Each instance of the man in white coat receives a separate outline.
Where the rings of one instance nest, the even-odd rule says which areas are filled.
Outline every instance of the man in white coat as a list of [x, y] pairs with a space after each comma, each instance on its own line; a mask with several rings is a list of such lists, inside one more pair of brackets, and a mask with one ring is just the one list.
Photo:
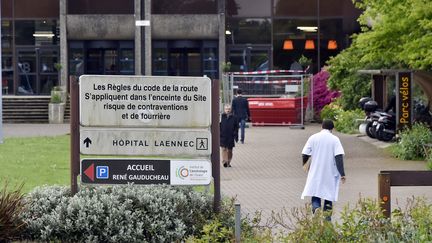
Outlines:
[[[331, 120], [324, 120], [322, 124], [322, 130], [319, 132], [309, 137], [302, 151], [303, 166], [311, 156], [311, 161], [306, 183], [305, 187], [301, 196], [302, 200], [306, 196], [312, 197], [312, 209], [314, 213], [316, 209], [321, 208], [321, 200], [324, 199], [324, 211], [330, 211], [331, 215], [332, 206], [332, 202], [338, 200], [338, 195], [340, 180], [343, 184], [346, 180], [344, 171], [343, 160], [344, 150], [340, 141], [339, 138], [332, 134], [332, 130], [335, 126]], [[332, 218], [328, 217], [328, 221]]]

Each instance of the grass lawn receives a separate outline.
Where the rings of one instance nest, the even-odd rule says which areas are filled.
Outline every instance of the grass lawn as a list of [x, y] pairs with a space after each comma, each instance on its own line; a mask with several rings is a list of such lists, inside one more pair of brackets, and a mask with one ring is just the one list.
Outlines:
[[47, 137], [15, 138], [5, 138], [3, 144], [0, 144], [0, 184], [4, 184], [4, 180], [8, 180], [10, 187], [24, 183], [23, 192], [28, 192], [37, 186], [58, 184], [61, 185], [70, 185], [70, 136], [64, 134], [63, 136]]
[[[9, 188], [16, 188], [17, 185], [24, 183], [22, 192], [27, 193], [37, 186], [48, 185], [63, 185], [70, 186], [70, 135], [62, 135], [64, 136], [42, 137], [20, 138], [5, 138], [3, 144], [0, 144], [0, 185], [3, 185], [5, 180], [9, 180]], [[213, 183], [210, 187], [204, 186], [194, 186], [195, 190], [200, 191], [208, 191], [213, 194]], [[106, 157], [108, 156], [92, 156], [91, 158]], [[90, 156], [81, 156], [82, 159]]]

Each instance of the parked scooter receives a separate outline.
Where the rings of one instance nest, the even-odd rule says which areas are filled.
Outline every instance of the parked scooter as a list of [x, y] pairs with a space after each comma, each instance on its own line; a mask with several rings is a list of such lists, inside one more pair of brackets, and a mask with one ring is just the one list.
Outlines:
[[378, 122], [375, 129], [376, 137], [378, 140], [383, 141], [391, 141], [396, 134], [396, 117], [394, 113], [380, 112], [380, 116], [378, 120]]
[[[381, 112], [378, 121], [378, 123], [375, 129], [376, 138], [382, 141], [391, 141], [396, 134], [396, 115], [393, 113]], [[425, 106], [421, 101], [415, 100], [414, 111], [414, 122], [421, 122], [426, 124], [430, 126], [432, 122], [432, 116], [429, 110], [429, 106]]]
[[364, 110], [366, 115], [365, 119], [364, 124], [366, 124], [365, 129], [367, 135], [372, 138], [376, 138], [375, 130], [377, 123], [378, 125], [378, 120], [380, 116], [379, 112], [377, 110], [378, 104], [369, 97], [364, 97], [360, 99], [359, 104], [362, 110]]

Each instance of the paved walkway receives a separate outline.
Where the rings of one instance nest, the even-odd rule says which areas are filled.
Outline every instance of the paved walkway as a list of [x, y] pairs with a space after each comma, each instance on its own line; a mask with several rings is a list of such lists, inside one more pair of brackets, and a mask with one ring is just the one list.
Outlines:
[[[300, 198], [306, 179], [306, 175], [301, 166], [301, 151], [305, 142], [310, 135], [320, 130], [320, 126], [316, 124], [308, 124], [304, 130], [296, 129], [291, 129], [287, 127], [253, 127], [246, 130], [246, 144], [238, 144], [234, 149], [234, 157], [231, 168], [221, 167], [221, 176], [222, 194], [229, 196], [236, 196], [242, 207], [242, 212], [251, 213], [261, 209], [264, 216], [269, 216], [272, 210], [279, 211], [284, 208], [301, 207], [310, 200], [301, 200]], [[378, 194], [378, 173], [382, 170], [426, 170], [425, 161], [403, 161], [392, 158], [388, 152], [381, 147], [387, 147], [389, 143], [384, 143], [365, 137], [336, 133], [340, 138], [345, 150], [345, 169], [347, 176], [347, 182], [341, 186], [339, 200], [335, 205], [335, 211], [337, 216], [347, 203], [354, 205], [360, 197], [370, 197], [376, 199]], [[392, 189], [392, 208], [396, 207], [396, 202], [406, 202], [406, 198], [412, 195], [425, 195], [428, 199], [432, 199], [432, 191], [430, 187], [401, 187]]]
[[46, 136], [53, 136], [60, 135], [69, 134], [70, 128], [70, 124], [3, 124], [3, 135], [5, 138], [10, 137], [25, 137]]
[[[306, 179], [306, 175], [301, 166], [301, 150], [308, 137], [312, 134], [320, 130], [320, 126], [316, 124], [308, 124], [304, 130], [285, 127], [253, 127], [246, 129], [246, 139], [245, 144], [237, 144], [234, 150], [234, 156], [231, 168], [225, 168], [221, 166], [221, 190], [223, 195], [234, 197], [241, 203], [243, 213], [252, 213], [260, 209], [267, 218], [273, 211], [279, 211], [285, 208], [302, 207], [309, 200], [301, 200], [300, 196]], [[426, 165], [424, 161], [403, 161], [392, 158], [386, 149], [382, 149], [390, 144], [377, 141], [364, 136], [340, 134], [336, 132], [335, 134], [340, 137], [346, 153], [345, 160], [345, 169], [347, 176], [347, 182], [341, 186], [339, 200], [335, 205], [336, 216], [347, 203], [354, 204], [361, 197], [377, 198], [378, 190], [378, 173], [382, 170], [426, 170]], [[4, 137], [25, 136], [49, 136], [65, 134], [69, 133], [69, 124], [58, 125], [42, 124], [3, 124]], [[396, 207], [396, 201], [403, 205], [407, 197], [424, 195], [432, 202], [432, 192], [431, 187], [401, 187], [392, 189], [392, 208]]]

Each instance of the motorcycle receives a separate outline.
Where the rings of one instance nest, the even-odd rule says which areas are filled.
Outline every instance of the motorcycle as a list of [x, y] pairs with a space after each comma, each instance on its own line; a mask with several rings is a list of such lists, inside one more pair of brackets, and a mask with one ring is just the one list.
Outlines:
[[372, 138], [376, 138], [376, 125], [378, 124], [378, 120], [380, 116], [379, 111], [377, 111], [378, 104], [369, 97], [364, 97], [360, 99], [359, 104], [362, 110], [364, 110], [366, 115], [365, 120], [363, 124], [367, 124], [365, 126], [365, 131], [368, 136]]
[[391, 141], [396, 134], [396, 118], [395, 114], [384, 112], [380, 112], [380, 116], [377, 122], [376, 129], [375, 127], [376, 138], [381, 141]]

